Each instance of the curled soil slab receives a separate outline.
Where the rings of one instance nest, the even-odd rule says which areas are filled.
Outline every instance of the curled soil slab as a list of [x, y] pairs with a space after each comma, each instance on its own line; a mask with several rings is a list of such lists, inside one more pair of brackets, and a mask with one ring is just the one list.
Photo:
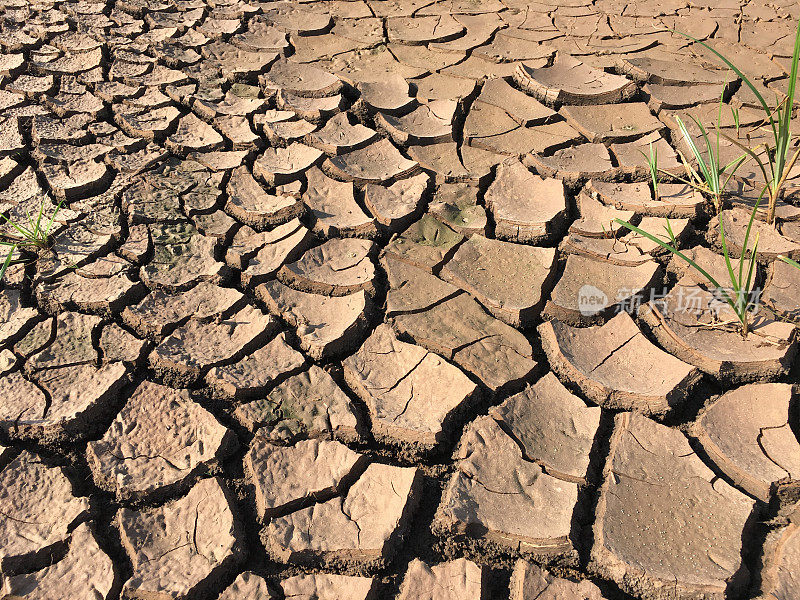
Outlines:
[[464, 123], [463, 132], [464, 139], [470, 146], [495, 153], [519, 157], [528, 153], [548, 153], [576, 142], [580, 140], [580, 134], [568, 124], [561, 121], [530, 127], [524, 127], [511, 117], [501, 108], [477, 101], [472, 107]]
[[25, 367], [28, 373], [40, 370], [93, 362], [98, 357], [92, 343], [93, 336], [99, 329], [101, 322], [100, 317], [74, 312], [62, 312], [52, 322], [52, 340], [47, 346], [31, 353]]
[[65, 201], [79, 200], [101, 193], [107, 189], [112, 177], [107, 165], [90, 160], [86, 160], [65, 165], [45, 165], [42, 170], [50, 188], [57, 199]]
[[220, 396], [231, 398], [243, 398], [256, 396], [266, 390], [276, 381], [284, 376], [299, 371], [305, 364], [305, 357], [286, 342], [286, 333], [280, 333], [264, 345], [233, 363], [212, 367], [203, 379]]
[[614, 143], [608, 147], [617, 164], [617, 169], [620, 174], [640, 177], [644, 178], [649, 176], [649, 149], [651, 144], [658, 155], [659, 167], [670, 173], [678, 175], [685, 172], [676, 152], [664, 138], [658, 133], [653, 133], [630, 142]]
[[500, 108], [521, 125], [528, 126], [541, 124], [552, 121], [556, 118], [557, 113], [551, 109], [533, 100], [525, 94], [514, 88], [503, 79], [489, 79], [485, 82], [476, 101], [491, 105]]
[[394, 114], [402, 112], [412, 104], [413, 99], [409, 94], [409, 86], [405, 79], [397, 74], [389, 74], [384, 78], [378, 80], [358, 82], [357, 87], [361, 94], [361, 99], [370, 109], [387, 114]]
[[461, 557], [457, 560], [430, 566], [418, 559], [413, 560], [409, 565], [403, 580], [398, 600], [480, 600], [485, 597], [485, 591], [488, 587], [488, 573], [485, 568]]
[[363, 211], [355, 199], [353, 183], [338, 181], [327, 176], [316, 166], [307, 172], [307, 188], [303, 196], [303, 201], [310, 211], [313, 230], [326, 236], [340, 236], [373, 237], [376, 232], [374, 220]]
[[263, 76], [263, 85], [267, 88], [280, 89], [301, 97], [315, 98], [334, 95], [340, 91], [342, 85], [339, 78], [314, 66], [281, 60], [274, 64], [267, 75]]
[[142, 284], [131, 279], [132, 265], [126, 264], [126, 270], [107, 277], [87, 277], [77, 270], [69, 272], [56, 280], [44, 282], [36, 288], [37, 300], [44, 309], [54, 313], [69, 310], [80, 310], [97, 314], [108, 315], [119, 312], [128, 305], [142, 298], [147, 290]]
[[268, 600], [273, 600], [279, 597], [273, 590], [273, 586], [264, 578], [249, 571], [245, 571], [237, 576], [233, 583], [226, 588], [219, 597], [219, 600], [237, 600], [244, 597], [250, 597]]
[[284, 223], [302, 214], [303, 206], [296, 197], [288, 195], [277, 195], [268, 193], [253, 177], [244, 165], [234, 170], [228, 183], [227, 188], [228, 200], [225, 208], [234, 218], [258, 230], [262, 230], [272, 226]]
[[720, 380], [733, 383], [773, 380], [786, 373], [797, 352], [797, 334], [792, 324], [773, 320], [764, 310], [751, 320], [751, 332], [745, 340], [735, 326], [718, 325], [735, 317], [730, 309], [702, 286], [698, 285], [688, 276], [684, 276], [659, 304], [649, 303], [640, 307], [639, 316], [662, 346], [678, 358], [693, 365]]
[[424, 44], [434, 42], [443, 42], [457, 37], [464, 32], [464, 27], [450, 15], [434, 15], [415, 18], [409, 17], [392, 17], [387, 20], [387, 33], [389, 41], [396, 41], [411, 45]]
[[362, 333], [366, 328], [372, 308], [372, 302], [363, 290], [346, 296], [334, 297], [326, 296], [294, 290], [274, 280], [257, 286], [255, 293], [266, 304], [272, 313], [282, 318], [295, 328], [302, 348], [315, 359], [344, 353], [355, 348], [359, 342]]
[[770, 266], [769, 281], [762, 294], [762, 302], [777, 313], [790, 320], [797, 322], [800, 318], [800, 305], [794, 290], [795, 286], [800, 285], [800, 270], [782, 261], [773, 261]]
[[595, 584], [588, 580], [582, 580], [578, 582], [556, 576], [527, 561], [521, 559], [516, 562], [512, 573], [510, 585], [510, 600], [525, 600], [529, 598], [535, 598], [539, 600], [607, 600], [607, 598]]
[[344, 154], [368, 145], [377, 139], [378, 133], [359, 123], [351, 124], [346, 113], [340, 113], [327, 121], [324, 127], [307, 135], [307, 143], [329, 155]]
[[38, 392], [29, 397], [30, 407], [18, 414], [8, 433], [11, 437], [52, 442], [83, 438], [94, 431], [100, 419], [113, 412], [120, 390], [128, 381], [127, 369], [122, 362], [113, 362], [97, 368], [92, 364], [72, 365], [42, 370], [32, 374], [31, 378], [46, 395], [48, 402], [43, 411], [35, 402], [40, 397]]
[[[646, 597], [689, 599], [701, 594], [710, 599], [723, 599], [744, 589], [748, 582], [748, 572], [742, 561], [741, 553], [748, 538], [754, 502], [718, 478], [695, 454], [683, 434], [633, 413], [617, 414], [598, 504], [590, 566], [591, 570], [618, 583], [623, 590]], [[639, 507], [636, 511], [628, 510], [631, 505]]]
[[564, 187], [560, 181], [540, 177], [532, 173], [517, 160], [506, 162], [498, 167], [496, 179], [486, 193], [485, 201], [495, 220], [495, 233], [500, 239], [537, 244], [549, 241], [561, 233], [566, 224], [567, 210]]
[[548, 105], [567, 104], [610, 104], [628, 99], [636, 93], [637, 89], [634, 83], [623, 77], [599, 71], [571, 56], [559, 54], [552, 66], [540, 68], [531, 68], [524, 64], [519, 65], [513, 73], [514, 79], [520, 87], [540, 101]]
[[[244, 228], [240, 229], [228, 253], [228, 261], [233, 263], [234, 267], [243, 269], [241, 276], [243, 286], [253, 287], [273, 277], [284, 263], [296, 260], [312, 243], [312, 232], [308, 229], [296, 218], [287, 223], [276, 227], [269, 232], [265, 232], [259, 235], [248, 235], [240, 237], [240, 234], [248, 234]], [[238, 257], [232, 257], [232, 253], [237, 253]], [[237, 237], [241, 244], [237, 246]]]
[[407, 150], [410, 157], [419, 163], [421, 167], [435, 173], [439, 179], [448, 182], [471, 182], [478, 183], [488, 178], [492, 167], [506, 159], [503, 155], [471, 146], [461, 145], [460, 150], [456, 142], [443, 142], [436, 144], [409, 146]]
[[565, 183], [573, 185], [591, 178], [604, 179], [612, 178], [615, 172], [608, 149], [604, 144], [598, 143], [584, 144], [558, 150], [551, 155], [533, 154], [526, 158], [526, 164], [533, 167], [542, 177], [562, 179]]
[[5, 346], [14, 342], [20, 335], [33, 326], [38, 318], [38, 311], [34, 308], [29, 308], [22, 305], [19, 291], [5, 287], [7, 288], [0, 290], [0, 346]]
[[225, 265], [215, 259], [214, 249], [217, 245], [215, 239], [202, 235], [191, 223], [182, 222], [173, 224], [154, 224], [149, 226], [153, 247], [153, 259], [139, 270], [143, 282], [149, 289], [160, 289], [173, 292], [185, 290], [201, 282], [220, 283], [224, 277]]
[[[796, 370], [799, 272], [776, 258], [800, 248], [800, 177], [791, 172], [772, 228], [762, 204], [755, 218], [763, 258], [755, 276], [762, 300], [747, 341], [699, 275], [656, 243], [615, 223], [620, 217], [666, 240], [665, 217], [682, 251], [720, 280], [728, 281], [712, 202], [686, 184], [679, 152], [691, 157], [675, 120], [679, 115], [702, 146], [694, 117], [713, 132], [722, 98], [722, 131], [754, 147], [766, 141], [762, 110], [752, 91], [687, 33], [734, 59], [766, 98], [787, 93], [796, 9], [752, 0], [614, 3], [585, 0], [397, 0], [241, 2], [237, 0], [94, 0], [71, 2], [4, 0], [0, 15], [0, 213], [18, 225], [56, 214], [45, 250], [19, 249], [0, 284], [0, 475], [21, 456], [41, 455], [43, 476], [8, 482], [0, 496], [45, 515], [41, 518], [0, 508], [6, 527], [40, 527], [21, 533], [31, 548], [14, 554], [0, 541], [0, 596], [173, 600], [231, 600], [245, 596], [300, 600], [396, 600], [414, 597], [673, 600], [721, 600], [717, 587], [691, 583], [694, 555], [701, 574], [710, 570], [700, 549], [713, 537], [684, 527], [713, 503], [690, 491], [707, 479], [643, 477], [653, 497], [625, 496], [614, 533], [629, 540], [624, 567], [588, 568], [601, 486], [615, 412], [632, 409], [689, 436], [704, 465], [758, 503], [769, 531], [722, 532], [707, 555], [725, 565], [742, 553], [753, 583], [740, 593], [734, 575], [727, 595], [793, 600], [797, 556], [777, 549], [794, 526], [789, 507], [797, 501], [795, 397], [747, 390], [787, 386]], [[721, 214], [735, 270], [761, 175], [752, 161], [738, 169]], [[674, 535], [662, 564], [688, 557], [679, 569], [650, 578], [631, 574], [640, 555], [649, 574], [662, 568], [649, 544], [663, 529]], [[53, 501], [33, 484], [62, 471], [77, 487]], [[689, 500], [658, 505], [665, 482], [687, 491]], [[626, 474], [648, 470], [647, 453], [626, 460]], [[339, 455], [357, 455], [356, 463], [326, 479]], [[656, 151], [662, 180], [653, 188], [647, 162]], [[741, 152], [725, 139], [721, 159], [726, 164]], [[0, 239], [17, 230], [3, 222]]]
[[437, 304], [460, 293], [458, 288], [423, 270], [401, 260], [388, 253], [381, 261], [383, 267], [386, 272], [389, 285], [386, 301], [386, 316], [393, 316], [397, 314], [417, 312], [431, 308]]
[[0, 506], [5, 517], [0, 525], [0, 537], [2, 544], [0, 555], [0, 569], [3, 574], [12, 574], [44, 567], [50, 563], [51, 552], [63, 547], [69, 537], [69, 528], [79, 517], [85, 517], [89, 508], [89, 499], [74, 497], [72, 485], [60, 468], [46, 465], [36, 455], [23, 451], [0, 471]]
[[[618, 239], [612, 238], [587, 237], [582, 235], [571, 234], [564, 240], [560, 246], [561, 251], [568, 254], [578, 254], [595, 260], [607, 262], [615, 265], [633, 267], [648, 263], [655, 257], [667, 252], [658, 245], [647, 238], [631, 231]], [[684, 219], [671, 220], [671, 225], [677, 241], [684, 242], [690, 230], [688, 220]], [[663, 227], [664, 223], [661, 219], [644, 217], [638, 225], [646, 231], [657, 231], [659, 227]]]
[[338, 94], [333, 96], [320, 98], [305, 98], [284, 90], [279, 90], [276, 100], [277, 106], [281, 109], [294, 111], [301, 118], [311, 121], [322, 121], [326, 117], [338, 113], [343, 103], [343, 97]]
[[[733, 208], [724, 211], [709, 224], [709, 240], [717, 247], [722, 248], [722, 243], [719, 235], [720, 227], [719, 220], [724, 229], [729, 253], [734, 257], [741, 257], [744, 246], [744, 241], [748, 225], [750, 221], [751, 211], [740, 208]], [[758, 220], [754, 220], [751, 232], [752, 236], [759, 235], [759, 241], [758, 251], [760, 258], [774, 260], [780, 255], [796, 259], [800, 257], [800, 243], [781, 235], [772, 227]]]
[[645, 183], [624, 183], [590, 180], [584, 188], [591, 196], [604, 204], [625, 211], [632, 211], [643, 216], [673, 218], [693, 218], [699, 214], [704, 204], [704, 198], [686, 185], [659, 183], [659, 196], [655, 199], [649, 185]]
[[232, 433], [215, 419], [213, 415], [190, 400], [188, 393], [145, 381], [137, 387], [102, 438], [87, 445], [87, 456], [97, 484], [125, 501], [161, 498], [180, 492], [203, 470], [226, 456], [234, 444]]
[[493, 392], [518, 386], [537, 367], [530, 344], [520, 332], [492, 317], [475, 301], [466, 294], [460, 294], [443, 301], [423, 311], [398, 314], [392, 318], [394, 329], [402, 335], [408, 336], [415, 343], [450, 360], [467, 372], [476, 377]]
[[434, 100], [427, 104], [419, 106], [407, 114], [400, 117], [378, 114], [375, 122], [399, 145], [415, 144], [426, 144], [452, 141], [452, 122], [457, 103], [447, 100]]
[[555, 251], [550, 248], [539, 248], [491, 239], [476, 234], [466, 240], [441, 270], [441, 278], [470, 293], [496, 317], [513, 326], [527, 325], [536, 317], [544, 304], [544, 299], [555, 278]]
[[765, 553], [765, 563], [761, 587], [765, 600], [788, 600], [800, 591], [800, 583], [797, 578], [797, 569], [800, 559], [800, 528], [797, 523], [800, 517], [796, 506], [790, 524], [774, 534], [767, 541]]
[[323, 159], [323, 152], [299, 142], [294, 142], [286, 147], [267, 148], [256, 160], [253, 166], [253, 174], [260, 178], [270, 185], [279, 185], [296, 180], [304, 171]]
[[167, 148], [177, 154], [185, 154], [189, 152], [206, 152], [219, 149], [223, 143], [223, 138], [218, 132], [191, 113], [179, 119], [176, 132], [164, 141]]
[[636, 221], [634, 212], [619, 210], [611, 206], [606, 205], [593, 198], [590, 194], [582, 191], [577, 198], [579, 218], [570, 225], [569, 233], [585, 237], [604, 238], [617, 238], [629, 231], [616, 222], [616, 218], [627, 222]]
[[419, 167], [417, 163], [406, 158], [387, 139], [383, 138], [360, 149], [328, 158], [323, 165], [324, 169], [341, 180], [362, 183], [378, 183], [397, 180], [415, 172]]
[[371, 578], [329, 574], [309, 574], [294, 576], [279, 582], [285, 598], [303, 600], [376, 600], [378, 587], [375, 580]]
[[686, 108], [698, 104], [717, 103], [724, 88], [720, 85], [710, 84], [691, 85], [687, 86], [679, 85], [665, 85], [652, 83], [643, 86], [643, 90], [647, 97], [647, 103], [649, 108], [658, 113], [662, 110], [672, 110]]
[[480, 417], [471, 424], [461, 440], [457, 454], [457, 470], [448, 483], [434, 522], [434, 529], [441, 534], [464, 535], [476, 539], [484, 546], [495, 544], [508, 552], [536, 557], [540, 561], [574, 564], [577, 559], [572, 521], [578, 494], [577, 484], [559, 480], [545, 473], [539, 465], [524, 459], [516, 442], [490, 417]]
[[800, 446], [790, 426], [790, 406], [793, 396], [792, 387], [787, 384], [772, 383], [768, 384], [748, 384], [725, 393], [699, 418], [693, 431], [705, 450], [715, 463], [732, 481], [752, 495], [766, 503], [775, 493], [780, 497], [796, 497], [800, 483]]
[[288, 142], [301, 139], [316, 130], [316, 125], [302, 119], [297, 120], [290, 120], [271, 123], [265, 123], [263, 127], [263, 133], [271, 143], [278, 144], [283, 141]]
[[233, 310], [238, 310], [244, 303], [244, 296], [237, 290], [230, 288], [223, 288], [207, 282], [203, 282], [186, 291], [174, 294], [159, 290], [152, 292], [137, 304], [127, 307], [122, 314], [123, 322], [140, 336], [151, 339], [160, 340], [180, 325], [184, 324], [190, 317], [201, 320], [210, 320], [219, 318]]
[[258, 430], [261, 437], [278, 442], [289, 443], [300, 438], [334, 438], [346, 442], [356, 441], [359, 437], [359, 423], [353, 403], [326, 371], [313, 364], [307, 371], [290, 377], [275, 387], [264, 397], [240, 405], [234, 412], [234, 417], [248, 429], [252, 431]]
[[165, 599], [205, 593], [217, 586], [221, 578], [232, 575], [233, 571], [245, 558], [240, 520], [233, 507], [231, 495], [218, 479], [204, 479], [197, 483], [184, 497], [157, 508], [137, 510], [122, 508], [117, 512], [116, 519], [123, 547], [130, 559], [133, 569], [132, 576], [123, 585], [123, 597]]
[[[253, 132], [246, 117], [242, 116], [222, 116], [214, 119], [214, 124], [217, 129], [220, 130], [225, 139], [230, 140], [234, 150], [254, 148], [260, 145], [260, 139], [258, 135]], [[199, 160], [202, 155], [192, 154]]]
[[237, 312], [215, 323], [192, 319], [174, 331], [157, 346], [150, 355], [149, 362], [154, 371], [165, 380], [176, 386], [188, 386], [195, 382], [212, 367], [236, 361], [261, 346], [277, 330], [277, 323], [271, 315], [265, 314], [258, 309], [248, 305]]
[[661, 272], [658, 263], [652, 260], [633, 266], [611, 263], [607, 261], [595, 260], [586, 256], [569, 254], [560, 278], [556, 284], [544, 311], [548, 316], [573, 324], [589, 324], [619, 312], [634, 311], [645, 296], [649, 297], [649, 290], [660, 281]]
[[296, 289], [324, 295], [341, 296], [364, 290], [371, 294], [374, 293], [375, 268], [369, 256], [374, 253], [375, 245], [368, 240], [350, 239], [333, 239], [307, 251], [295, 262], [285, 265], [278, 273], [278, 278], [284, 283]]
[[312, 502], [321, 502], [342, 492], [363, 472], [369, 462], [366, 456], [355, 453], [339, 442], [313, 439], [299, 442], [292, 447], [274, 446], [257, 433], [257, 443], [245, 458], [245, 466], [255, 487], [256, 505], [259, 516], [263, 521], [293, 512]]
[[39, 276], [43, 278], [50, 278], [66, 273], [70, 269], [82, 266], [100, 256], [107, 253], [113, 242], [113, 236], [81, 224], [67, 228], [52, 236], [50, 252], [45, 253], [38, 261]]
[[402, 446], [408, 445], [420, 451], [431, 450], [451, 432], [457, 418], [479, 394], [477, 386], [457, 368], [440, 357], [418, 346], [400, 341], [394, 335], [389, 325], [381, 324], [357, 352], [343, 362], [345, 381], [365, 403], [369, 410], [374, 434], [377, 439]]
[[710, 70], [685, 61], [671, 61], [648, 57], [641, 57], [635, 58], [625, 57], [620, 60], [618, 67], [621, 71], [639, 81], [663, 85], [679, 85], [716, 84], [721, 86], [731, 81], [731, 75], [722, 70]]
[[579, 388], [591, 400], [606, 408], [635, 410], [646, 415], [663, 416], [684, 402], [701, 375], [697, 369], [675, 358], [648, 341], [628, 314], [623, 312], [600, 327], [576, 328], [555, 320], [544, 323], [539, 328], [542, 344], [553, 368], [560, 376]]
[[384, 186], [376, 184], [366, 184], [364, 191], [364, 204], [378, 222], [392, 232], [396, 232], [406, 228], [418, 217], [429, 178], [427, 174], [422, 173], [405, 179], [401, 179], [388, 186]]
[[410, 522], [419, 500], [420, 475], [416, 468], [404, 468], [372, 463], [349, 489], [344, 497], [338, 497], [272, 520], [262, 533], [262, 538], [269, 554], [277, 561], [294, 564], [307, 564], [340, 565], [364, 571], [374, 571], [391, 559]]
[[572, 126], [591, 142], [601, 142], [605, 143], [620, 142], [626, 142], [663, 129], [664, 125], [652, 115], [646, 105], [642, 103], [627, 103], [623, 104], [608, 104], [593, 106], [587, 106], [575, 105], [562, 107], [560, 112]]
[[490, 410], [490, 414], [519, 444], [525, 458], [543, 466], [547, 473], [565, 480], [585, 484], [590, 462], [590, 454], [600, 422], [601, 409], [597, 407], [587, 407], [584, 402], [569, 392], [553, 373], [548, 373], [532, 386], [513, 396], [497, 407]]
[[105, 600], [110, 597], [114, 586], [115, 575], [113, 562], [99, 546], [89, 524], [83, 522], [71, 533], [68, 553], [59, 561], [38, 571], [9, 577], [5, 579], [2, 592], [6, 598], [47, 597], [66, 597], [78, 599], [92, 599]]

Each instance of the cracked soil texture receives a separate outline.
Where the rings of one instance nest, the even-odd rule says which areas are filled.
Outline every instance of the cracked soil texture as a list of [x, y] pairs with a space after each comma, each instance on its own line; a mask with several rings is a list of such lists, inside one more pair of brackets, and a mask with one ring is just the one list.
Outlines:
[[[32, 214], [53, 222], [46, 249], [17, 252], [0, 285], [0, 600], [245, 600], [797, 600], [800, 596], [800, 419], [798, 343], [800, 276], [776, 256], [800, 257], [800, 172], [791, 172], [772, 228], [757, 211], [761, 255], [756, 277], [764, 302], [747, 340], [731, 329], [705, 281], [653, 243], [613, 222], [618, 217], [658, 234], [668, 216], [678, 244], [717, 277], [727, 278], [717, 226], [723, 225], [737, 266], [762, 175], [747, 162], [730, 182], [724, 210], [676, 179], [688, 150], [675, 118], [697, 121], [755, 145], [767, 141], [756, 96], [698, 40], [730, 56], [768, 100], [787, 91], [798, 6], [785, 0], [0, 0], [0, 242], [11, 239]], [[665, 173], [656, 192], [645, 157], [653, 148]], [[738, 157], [737, 146], [723, 139], [719, 150], [723, 163]]]

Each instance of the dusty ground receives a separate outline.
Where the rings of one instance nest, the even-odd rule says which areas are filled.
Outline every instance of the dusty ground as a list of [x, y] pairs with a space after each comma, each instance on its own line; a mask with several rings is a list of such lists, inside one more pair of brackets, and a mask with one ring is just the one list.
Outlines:
[[[800, 179], [790, 179], [775, 229], [760, 221], [762, 309], [747, 340], [729, 328], [707, 325], [728, 317], [695, 274], [614, 223], [619, 216], [660, 234], [666, 216], [687, 253], [724, 279], [717, 221], [725, 226], [733, 256], [738, 256], [760, 175], [752, 164], [739, 169], [723, 213], [683, 184], [665, 181], [653, 195], [643, 154], [656, 147], [661, 168], [680, 175], [678, 115], [722, 127], [754, 145], [765, 139], [755, 95], [677, 29], [708, 41], [735, 60], [770, 100], [786, 90], [797, 4], [788, 1], [374, 0], [251, 3], [234, 0], [0, 0], [0, 211], [19, 224], [43, 207], [46, 220], [60, 203], [48, 250], [10, 267], [0, 292], [0, 576], [3, 598], [183, 598], [621, 600], [754, 598], [796, 600], [800, 594], [800, 453], [796, 383], [800, 274], [775, 258], [800, 255]], [[732, 143], [722, 142], [723, 161], [737, 155]]]

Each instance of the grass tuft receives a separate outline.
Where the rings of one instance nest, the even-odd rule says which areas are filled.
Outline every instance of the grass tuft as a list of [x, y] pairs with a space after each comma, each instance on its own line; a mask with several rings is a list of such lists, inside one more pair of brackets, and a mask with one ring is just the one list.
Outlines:
[[15, 233], [8, 234], [4, 233], [0, 234], [0, 246], [5, 246], [9, 250], [0, 269], [0, 280], [1, 282], [8, 268], [13, 264], [25, 261], [13, 258], [18, 251], [37, 253], [49, 247], [51, 242], [51, 234], [55, 219], [63, 203], [59, 202], [50, 217], [45, 217], [45, 205], [48, 199], [43, 196], [38, 213], [35, 217], [27, 212], [27, 224], [15, 222], [0, 213], [0, 217]]

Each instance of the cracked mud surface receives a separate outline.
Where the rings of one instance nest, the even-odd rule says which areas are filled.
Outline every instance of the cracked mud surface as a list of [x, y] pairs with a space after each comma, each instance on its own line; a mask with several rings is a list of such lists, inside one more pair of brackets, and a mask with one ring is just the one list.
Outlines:
[[[714, 125], [723, 94], [722, 127], [756, 144], [766, 140], [755, 95], [681, 30], [731, 56], [768, 99], [787, 90], [797, 6], [789, 1], [640, 0], [312, 0], [300, 2], [225, 0], [0, 0], [0, 213], [15, 223], [59, 207], [47, 250], [21, 254], [0, 285], [0, 598], [74, 599], [301, 600], [796, 600], [800, 595], [800, 413], [797, 395], [800, 276], [776, 256], [800, 257], [800, 174], [791, 172], [773, 229], [758, 212], [763, 307], [747, 340], [718, 323], [729, 317], [699, 278], [649, 240], [614, 225], [617, 217], [659, 234], [666, 216], [681, 247], [718, 278], [727, 277], [717, 226], [723, 224], [736, 267], [759, 184], [759, 171], [746, 163], [729, 184], [729, 202], [717, 216], [710, 202], [676, 179], [652, 189], [644, 155], [657, 148], [661, 169], [679, 175], [686, 150], [675, 117]], [[736, 147], [725, 141], [720, 150], [724, 163], [736, 157]]]

